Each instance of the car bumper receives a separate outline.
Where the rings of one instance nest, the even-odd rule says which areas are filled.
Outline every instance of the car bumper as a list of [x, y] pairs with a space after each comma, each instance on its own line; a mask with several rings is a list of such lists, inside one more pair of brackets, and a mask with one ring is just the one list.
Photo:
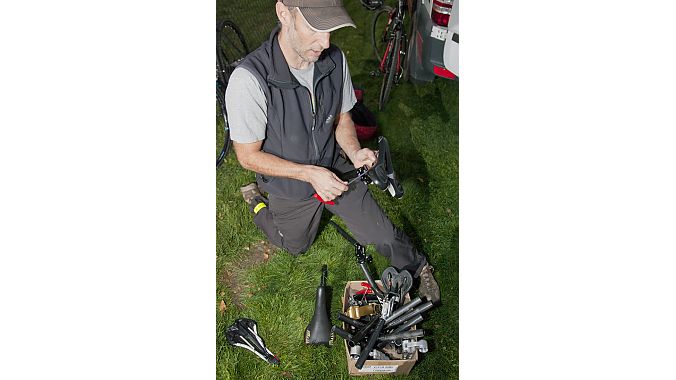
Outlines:
[[410, 39], [409, 59], [410, 75], [412, 80], [420, 82], [431, 81], [437, 76], [446, 77], [456, 77], [445, 69], [443, 61], [443, 55], [445, 44], [445, 40], [438, 39], [432, 36], [433, 27], [437, 32], [439, 27], [434, 24], [429, 16], [425, 11], [425, 7], [421, 7], [415, 12], [416, 18], [416, 26], [413, 35]]

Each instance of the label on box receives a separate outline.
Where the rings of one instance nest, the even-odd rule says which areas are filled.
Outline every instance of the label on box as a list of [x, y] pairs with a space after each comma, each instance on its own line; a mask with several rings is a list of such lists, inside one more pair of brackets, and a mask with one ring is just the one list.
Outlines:
[[431, 33], [431, 37], [442, 41], [446, 39], [447, 33], [448, 32], [446, 28], [442, 28], [434, 25], [432, 27]]
[[364, 365], [359, 371], [360, 372], [367, 372], [388, 373], [392, 373], [396, 372], [396, 371], [399, 366], [400, 365], [372, 365], [368, 366]]

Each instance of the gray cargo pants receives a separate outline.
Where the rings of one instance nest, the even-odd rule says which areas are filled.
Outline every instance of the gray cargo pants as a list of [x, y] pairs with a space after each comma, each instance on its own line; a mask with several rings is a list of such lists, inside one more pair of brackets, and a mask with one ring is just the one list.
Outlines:
[[358, 180], [349, 190], [333, 201], [336, 205], [326, 205], [313, 198], [306, 200], [296, 201], [270, 196], [268, 206], [254, 215], [254, 222], [264, 233], [272, 244], [285, 249], [295, 255], [305, 252], [310, 246], [316, 237], [323, 209], [327, 209], [333, 214], [341, 217], [354, 237], [362, 245], [375, 244], [376, 251], [389, 259], [391, 265], [398, 270], [407, 269], [417, 278], [427, 261], [423, 254], [418, 251], [404, 232], [395, 228], [368, 191], [368, 186]]

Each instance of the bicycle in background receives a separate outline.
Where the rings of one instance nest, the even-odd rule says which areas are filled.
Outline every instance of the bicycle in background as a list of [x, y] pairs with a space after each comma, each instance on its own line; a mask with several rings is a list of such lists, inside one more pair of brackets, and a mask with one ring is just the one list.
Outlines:
[[393, 86], [406, 79], [408, 74], [408, 61], [407, 57], [408, 45], [408, 40], [405, 25], [406, 13], [412, 14], [412, 1], [398, 0], [396, 8], [385, 5], [382, 5], [382, 1], [374, 0], [363, 0], [362, 4], [366, 7], [365, 1], [371, 6], [375, 6], [379, 1], [381, 6], [377, 9], [372, 21], [372, 43], [376, 59], [379, 63], [379, 72], [383, 77], [379, 99], [379, 110], [383, 109], [389, 98]]
[[227, 112], [225, 102], [225, 92], [230, 75], [239, 62], [250, 52], [243, 35], [239, 28], [231, 20], [224, 20], [217, 23], [216, 69], [216, 89], [217, 111], [216, 115], [217, 133], [217, 141], [221, 141], [218, 135], [222, 132], [222, 148], [219, 143], [220, 151], [217, 155], [217, 160], [216, 164], [217, 168], [221, 165], [230, 148], [231, 144], [229, 127], [227, 119]]

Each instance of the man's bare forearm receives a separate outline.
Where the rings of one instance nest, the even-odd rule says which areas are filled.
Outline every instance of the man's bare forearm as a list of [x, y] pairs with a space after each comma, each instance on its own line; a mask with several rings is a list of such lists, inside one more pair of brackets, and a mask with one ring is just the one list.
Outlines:
[[362, 148], [361, 147], [357, 137], [355, 126], [348, 112], [341, 114], [336, 128], [335, 135], [337, 143], [350, 159], [353, 160], [355, 153]]
[[250, 152], [244, 157], [237, 156], [242, 167], [260, 174], [268, 176], [290, 178], [299, 180], [309, 182], [308, 175], [309, 165], [305, 165], [292, 162], [262, 151]]
[[233, 142], [234, 149], [241, 166], [246, 169], [251, 170], [263, 175], [301, 180], [309, 183], [320, 197], [325, 200], [332, 200], [348, 189], [346, 183], [336, 176], [336, 174], [325, 168], [319, 166], [299, 164], [281, 158], [272, 154], [261, 151], [262, 141], [245, 144]]

